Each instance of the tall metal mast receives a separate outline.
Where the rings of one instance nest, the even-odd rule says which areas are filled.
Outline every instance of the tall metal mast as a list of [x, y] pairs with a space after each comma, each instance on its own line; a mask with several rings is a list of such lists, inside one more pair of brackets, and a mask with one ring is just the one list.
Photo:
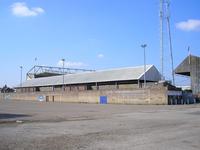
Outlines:
[[160, 18], [160, 53], [161, 65], [160, 63], [161, 71], [161, 80], [164, 80], [164, 72], [163, 57], [164, 53], [163, 48], [163, 0], [160, 0], [160, 10], [159, 14]]
[[173, 54], [172, 44], [171, 35], [170, 20], [170, 9], [169, 11], [170, 1], [168, 0], [166, 0], [166, 7], [167, 15], [166, 13], [167, 17], [166, 15], [167, 23], [168, 32], [169, 40], [169, 46], [170, 50], [171, 64], [172, 78], [172, 84], [175, 85], [174, 70]]

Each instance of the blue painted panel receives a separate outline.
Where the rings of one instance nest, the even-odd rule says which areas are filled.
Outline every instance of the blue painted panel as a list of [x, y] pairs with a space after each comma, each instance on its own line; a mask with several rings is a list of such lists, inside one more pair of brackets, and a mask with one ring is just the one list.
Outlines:
[[100, 104], [107, 104], [107, 96], [100, 96]]
[[37, 100], [40, 101], [44, 101], [45, 100], [45, 96], [41, 95], [37, 97]]

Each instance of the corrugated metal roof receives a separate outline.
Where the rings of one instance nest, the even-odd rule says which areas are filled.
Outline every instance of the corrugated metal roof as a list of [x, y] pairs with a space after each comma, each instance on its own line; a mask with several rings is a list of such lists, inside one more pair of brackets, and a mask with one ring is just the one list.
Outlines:
[[[65, 81], [65, 84], [81, 84], [88, 83], [101, 82], [118, 81], [137, 80], [142, 79], [143, 77], [144, 71], [144, 67], [142, 66], [139, 66], [135, 67], [121, 68], [109, 70], [102, 70], [94, 72], [81, 73], [73, 74], [68, 74], [64, 76]], [[30, 87], [43, 86], [58, 85], [62, 85], [63, 83], [63, 76], [54, 76], [52, 77], [38, 78], [30, 80], [25, 81], [22, 85], [22, 87]], [[152, 65], [147, 65], [146, 68], [146, 80], [155, 81], [159, 80], [160, 76], [160, 75], [156, 68]], [[149, 71], [149, 76], [148, 74]]]

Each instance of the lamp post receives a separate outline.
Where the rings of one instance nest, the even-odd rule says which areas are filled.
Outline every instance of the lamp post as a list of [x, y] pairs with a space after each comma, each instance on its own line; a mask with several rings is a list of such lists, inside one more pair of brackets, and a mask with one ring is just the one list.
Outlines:
[[23, 66], [20, 66], [20, 83], [21, 93], [22, 91], [22, 76]]
[[64, 57], [63, 59], [61, 59], [63, 64], [62, 68], [63, 66], [63, 92], [64, 90], [64, 73], [65, 75], [64, 71], [65, 61]]
[[145, 76], [146, 72], [146, 56], [145, 49], [147, 46], [147, 44], [142, 44], [141, 47], [143, 48], [144, 52], [144, 89], [146, 86], [146, 74]]
[[34, 70], [34, 76], [36, 74], [36, 70], [37, 62], [37, 57], [35, 57], [34, 61], [35, 59]]

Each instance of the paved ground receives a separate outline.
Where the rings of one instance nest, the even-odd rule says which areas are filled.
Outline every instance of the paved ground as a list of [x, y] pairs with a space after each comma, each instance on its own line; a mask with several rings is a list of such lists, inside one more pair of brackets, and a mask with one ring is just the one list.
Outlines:
[[44, 149], [48, 150], [52, 149], [79, 150], [85, 149], [90, 150], [135, 150], [200, 150], [200, 105], [164, 106], [120, 105], [108, 105], [86, 104], [53, 103], [39, 102], [7, 101], [0, 101], [0, 149]]

